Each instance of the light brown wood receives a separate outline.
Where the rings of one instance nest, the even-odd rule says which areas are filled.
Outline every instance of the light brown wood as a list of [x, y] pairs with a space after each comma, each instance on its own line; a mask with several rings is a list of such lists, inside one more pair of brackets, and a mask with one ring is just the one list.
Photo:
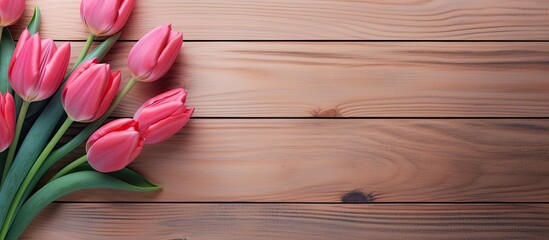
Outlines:
[[[286, 43], [248, 42], [216, 42], [200, 43], [185, 43], [180, 57], [171, 71], [163, 81], [139, 84], [122, 104], [115, 116], [130, 116], [146, 99], [174, 87], [186, 87], [189, 91], [188, 104], [197, 108], [195, 116], [204, 117], [545, 117], [549, 116], [549, 43], [394, 43], [321, 43], [299, 42]], [[119, 43], [105, 60], [117, 68], [122, 68], [125, 80], [131, 76], [126, 69], [127, 55], [133, 43]], [[84, 43], [74, 43], [73, 53], [79, 52]]]
[[[139, 0], [124, 32], [123, 39], [135, 40], [154, 27], [162, 24], [173, 23], [174, 29], [184, 32], [186, 39], [199, 40], [332, 40], [349, 39], [353, 40], [418, 39], [445, 40], [459, 39], [490, 40], [549, 40], [549, 2], [545, 0], [502, 1], [498, 0], [439, 0], [435, 1], [417, 0], [342, 0], [266, 0], [262, 1], [240, 0], [231, 1], [219, 0]], [[20, 30], [30, 19], [33, 5], [38, 3], [43, 13], [43, 34], [59, 39], [86, 39], [87, 34], [79, 15], [79, 0], [36, 0], [28, 2], [29, 6], [28, 11], [16, 29]]]
[[63, 199], [67, 201], [117, 201], [142, 202], [167, 201], [172, 202], [191, 201], [325, 202], [341, 202], [343, 196], [354, 190], [361, 191], [365, 201], [384, 202], [462, 202], [494, 201], [509, 202], [546, 202], [549, 197], [549, 146], [549, 120], [468, 120], [418, 119], [405, 120], [369, 119], [309, 119], [303, 120], [249, 119], [194, 119], [182, 132], [164, 143], [146, 147], [142, 154], [131, 166], [152, 181], [165, 187], [162, 191], [151, 193], [124, 193], [116, 191], [81, 192]]
[[[126, 56], [134, 42], [154, 27], [171, 22], [175, 30], [184, 32], [186, 42], [177, 63], [162, 82], [138, 85], [114, 115], [129, 117], [144, 100], [169, 89], [182, 86], [189, 90], [188, 104], [197, 108], [195, 116], [222, 119], [195, 119], [180, 133], [164, 143], [147, 147], [131, 167], [165, 188], [161, 192], [145, 193], [99, 190], [78, 192], [47, 208], [32, 225], [23, 239], [395, 239], [549, 239], [549, 121], [545, 119], [426, 119], [454, 117], [549, 117], [549, 42], [476, 42], [468, 40], [549, 40], [549, 0], [260, 0], [139, 0], [118, 44], [106, 60], [122, 70], [127, 81]], [[29, 2], [25, 17], [12, 29], [16, 37], [30, 19], [33, 4], [42, 8], [42, 36], [74, 41], [72, 54], [76, 56], [88, 34], [79, 18], [79, 0], [36, 0]], [[386, 119], [277, 119], [289, 117], [380, 117]], [[497, 204], [462, 204], [474, 202], [501, 202]], [[71, 157], [80, 157], [84, 149], [78, 149]], [[416, 119], [394, 119], [390, 117], [420, 117]], [[405, 40], [431, 40], [440, 42], [418, 42]], [[462, 203], [458, 204], [426, 204], [435, 202]], [[335, 204], [340, 202], [373, 204]]]
[[202, 239], [362, 239], [512, 239], [549, 239], [549, 206], [545, 204], [541, 205], [502, 205], [498, 204], [480, 205], [341, 205], [323, 204], [315, 205], [293, 204], [54, 204], [43, 212], [30, 227], [22, 239], [26, 240], [37, 239], [43, 240], [56, 239], [187, 239], [191, 240]]

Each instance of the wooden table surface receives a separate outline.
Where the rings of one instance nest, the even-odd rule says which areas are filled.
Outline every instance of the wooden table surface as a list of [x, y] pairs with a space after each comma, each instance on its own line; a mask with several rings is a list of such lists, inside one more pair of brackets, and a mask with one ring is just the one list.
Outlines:
[[[137, 0], [137, 5], [119, 42], [106, 60], [122, 70], [127, 81], [126, 57], [133, 43], [154, 26], [172, 22], [174, 29], [184, 32], [185, 44], [175, 66], [161, 82], [138, 85], [115, 114], [119, 117], [129, 116], [148, 98], [173, 87], [185, 87], [189, 90], [188, 104], [197, 108], [195, 116], [186, 128], [167, 142], [147, 148], [132, 167], [165, 188], [161, 191], [147, 194], [99, 190], [80, 192], [66, 197], [44, 210], [24, 235], [24, 239], [393, 239], [549, 239], [549, 0], [172, 0]], [[19, 31], [30, 18], [33, 1], [41, 6], [43, 17], [42, 34], [60, 41], [72, 41], [75, 54], [82, 46], [87, 34], [79, 18], [79, 0], [35, 0], [30, 2], [25, 18], [12, 31]]]

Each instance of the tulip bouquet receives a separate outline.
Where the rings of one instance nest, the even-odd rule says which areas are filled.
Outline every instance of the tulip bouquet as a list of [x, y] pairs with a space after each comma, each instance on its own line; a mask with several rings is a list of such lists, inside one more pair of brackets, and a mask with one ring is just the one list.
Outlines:
[[[89, 32], [89, 38], [72, 68], [68, 68], [72, 49], [69, 42], [59, 46], [51, 39], [41, 39], [39, 34], [40, 12], [37, 6], [27, 29], [22, 32], [16, 45], [7, 27], [16, 22], [22, 14], [25, 6], [25, 0], [0, 0], [0, 126], [0, 240], [17, 239], [32, 220], [43, 208], [61, 196], [78, 190], [94, 188], [107, 188], [137, 191], [152, 191], [160, 188], [127, 167], [140, 153], [144, 146], [161, 142], [178, 132], [189, 120], [195, 109], [185, 106], [186, 94], [185, 89], [174, 89], [146, 101], [136, 112], [133, 118], [118, 119], [102, 125], [136, 83], [143, 82], [153, 82], [163, 77], [176, 59], [182, 44], [182, 34], [171, 30], [171, 25], [159, 26], [140, 39], [131, 50], [128, 57], [128, 67], [132, 76], [126, 85], [119, 91], [123, 77], [120, 71], [112, 70], [109, 64], [99, 63], [117, 40], [135, 4], [134, 0], [83, 0], [80, 5], [81, 17]], [[86, 155], [68, 163], [50, 179], [45, 174], [55, 163], [85, 142]], [[65, 144], [58, 142], [74, 122], [88, 124]], [[106, 39], [91, 52], [91, 46], [96, 36]]]

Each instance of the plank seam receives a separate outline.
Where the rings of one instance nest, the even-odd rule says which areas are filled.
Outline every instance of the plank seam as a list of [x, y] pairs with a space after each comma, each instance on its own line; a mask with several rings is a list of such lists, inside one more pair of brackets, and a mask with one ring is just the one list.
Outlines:
[[[470, 42], [493, 43], [505, 43], [514, 42], [519, 43], [526, 42], [530, 42], [537, 43], [535, 42], [545, 43], [549, 42], [549, 40], [427, 40], [365, 40], [357, 40], [347, 39], [337, 40], [323, 40], [319, 39], [305, 40], [278, 40], [273, 40], [184, 40], [184, 42], [301, 42], [305, 43], [314, 42], [368, 42], [384, 42], [407, 43], [430, 42], [461, 42], [466, 43]], [[55, 39], [55, 41], [85, 42], [87, 40], [79, 39], [72, 39], [74, 40], [66, 39]], [[118, 40], [118, 42], [136, 42], [139, 40]], [[99, 40], [93, 42], [103, 42]]]
[[193, 117], [193, 119], [436, 119], [477, 119], [543, 119], [549, 119], [549, 117]]
[[487, 202], [379, 202], [357, 203], [328, 202], [262, 202], [228, 201], [205, 201], [201, 202], [193, 201], [176, 201], [172, 202], [168, 201], [157, 201], [153, 202], [141, 201], [56, 201], [53, 203], [70, 204], [282, 204], [280, 205], [289, 204], [299, 204], [320, 205], [324, 204], [343, 205], [413, 205], [492, 205], [496, 204], [501, 205], [509, 205], [532, 204], [542, 205], [545, 204], [549, 204], [549, 202], [497, 202], [493, 201]]

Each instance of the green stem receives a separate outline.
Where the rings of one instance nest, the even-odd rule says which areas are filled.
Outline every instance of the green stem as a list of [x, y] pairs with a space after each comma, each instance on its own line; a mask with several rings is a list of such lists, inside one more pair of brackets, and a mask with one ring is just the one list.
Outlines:
[[49, 181], [50, 182], [65, 175], [73, 170], [77, 167], [86, 162], [87, 162], [87, 155], [84, 155], [66, 166], [51, 178]]
[[7, 214], [4, 223], [0, 232], [0, 239], [5, 239], [7, 233], [15, 215], [18, 206], [20, 201], [21, 201], [26, 189], [29, 185], [34, 176], [44, 161], [64, 134], [68, 129], [73, 122], [73, 120], [67, 117], [63, 124], [47, 145], [38, 158], [34, 164], [25, 178], [22, 184], [18, 190]]
[[90, 48], [93, 41], [95, 37], [93, 34], [89, 33], [86, 43], [80, 54], [75, 63], [75, 66], [78, 66], [83, 60], [86, 56], [89, 51]]
[[19, 114], [16, 125], [16, 129], [13, 141], [9, 148], [7, 157], [3, 171], [3, 173], [2, 178], [0, 182], [0, 186], [4, 181], [7, 175], [12, 163], [15, 156], [16, 151], [20, 136], [22, 127], [23, 126], [26, 115], [27, 112], [30, 105], [30, 102], [23, 100], [23, 101]]

